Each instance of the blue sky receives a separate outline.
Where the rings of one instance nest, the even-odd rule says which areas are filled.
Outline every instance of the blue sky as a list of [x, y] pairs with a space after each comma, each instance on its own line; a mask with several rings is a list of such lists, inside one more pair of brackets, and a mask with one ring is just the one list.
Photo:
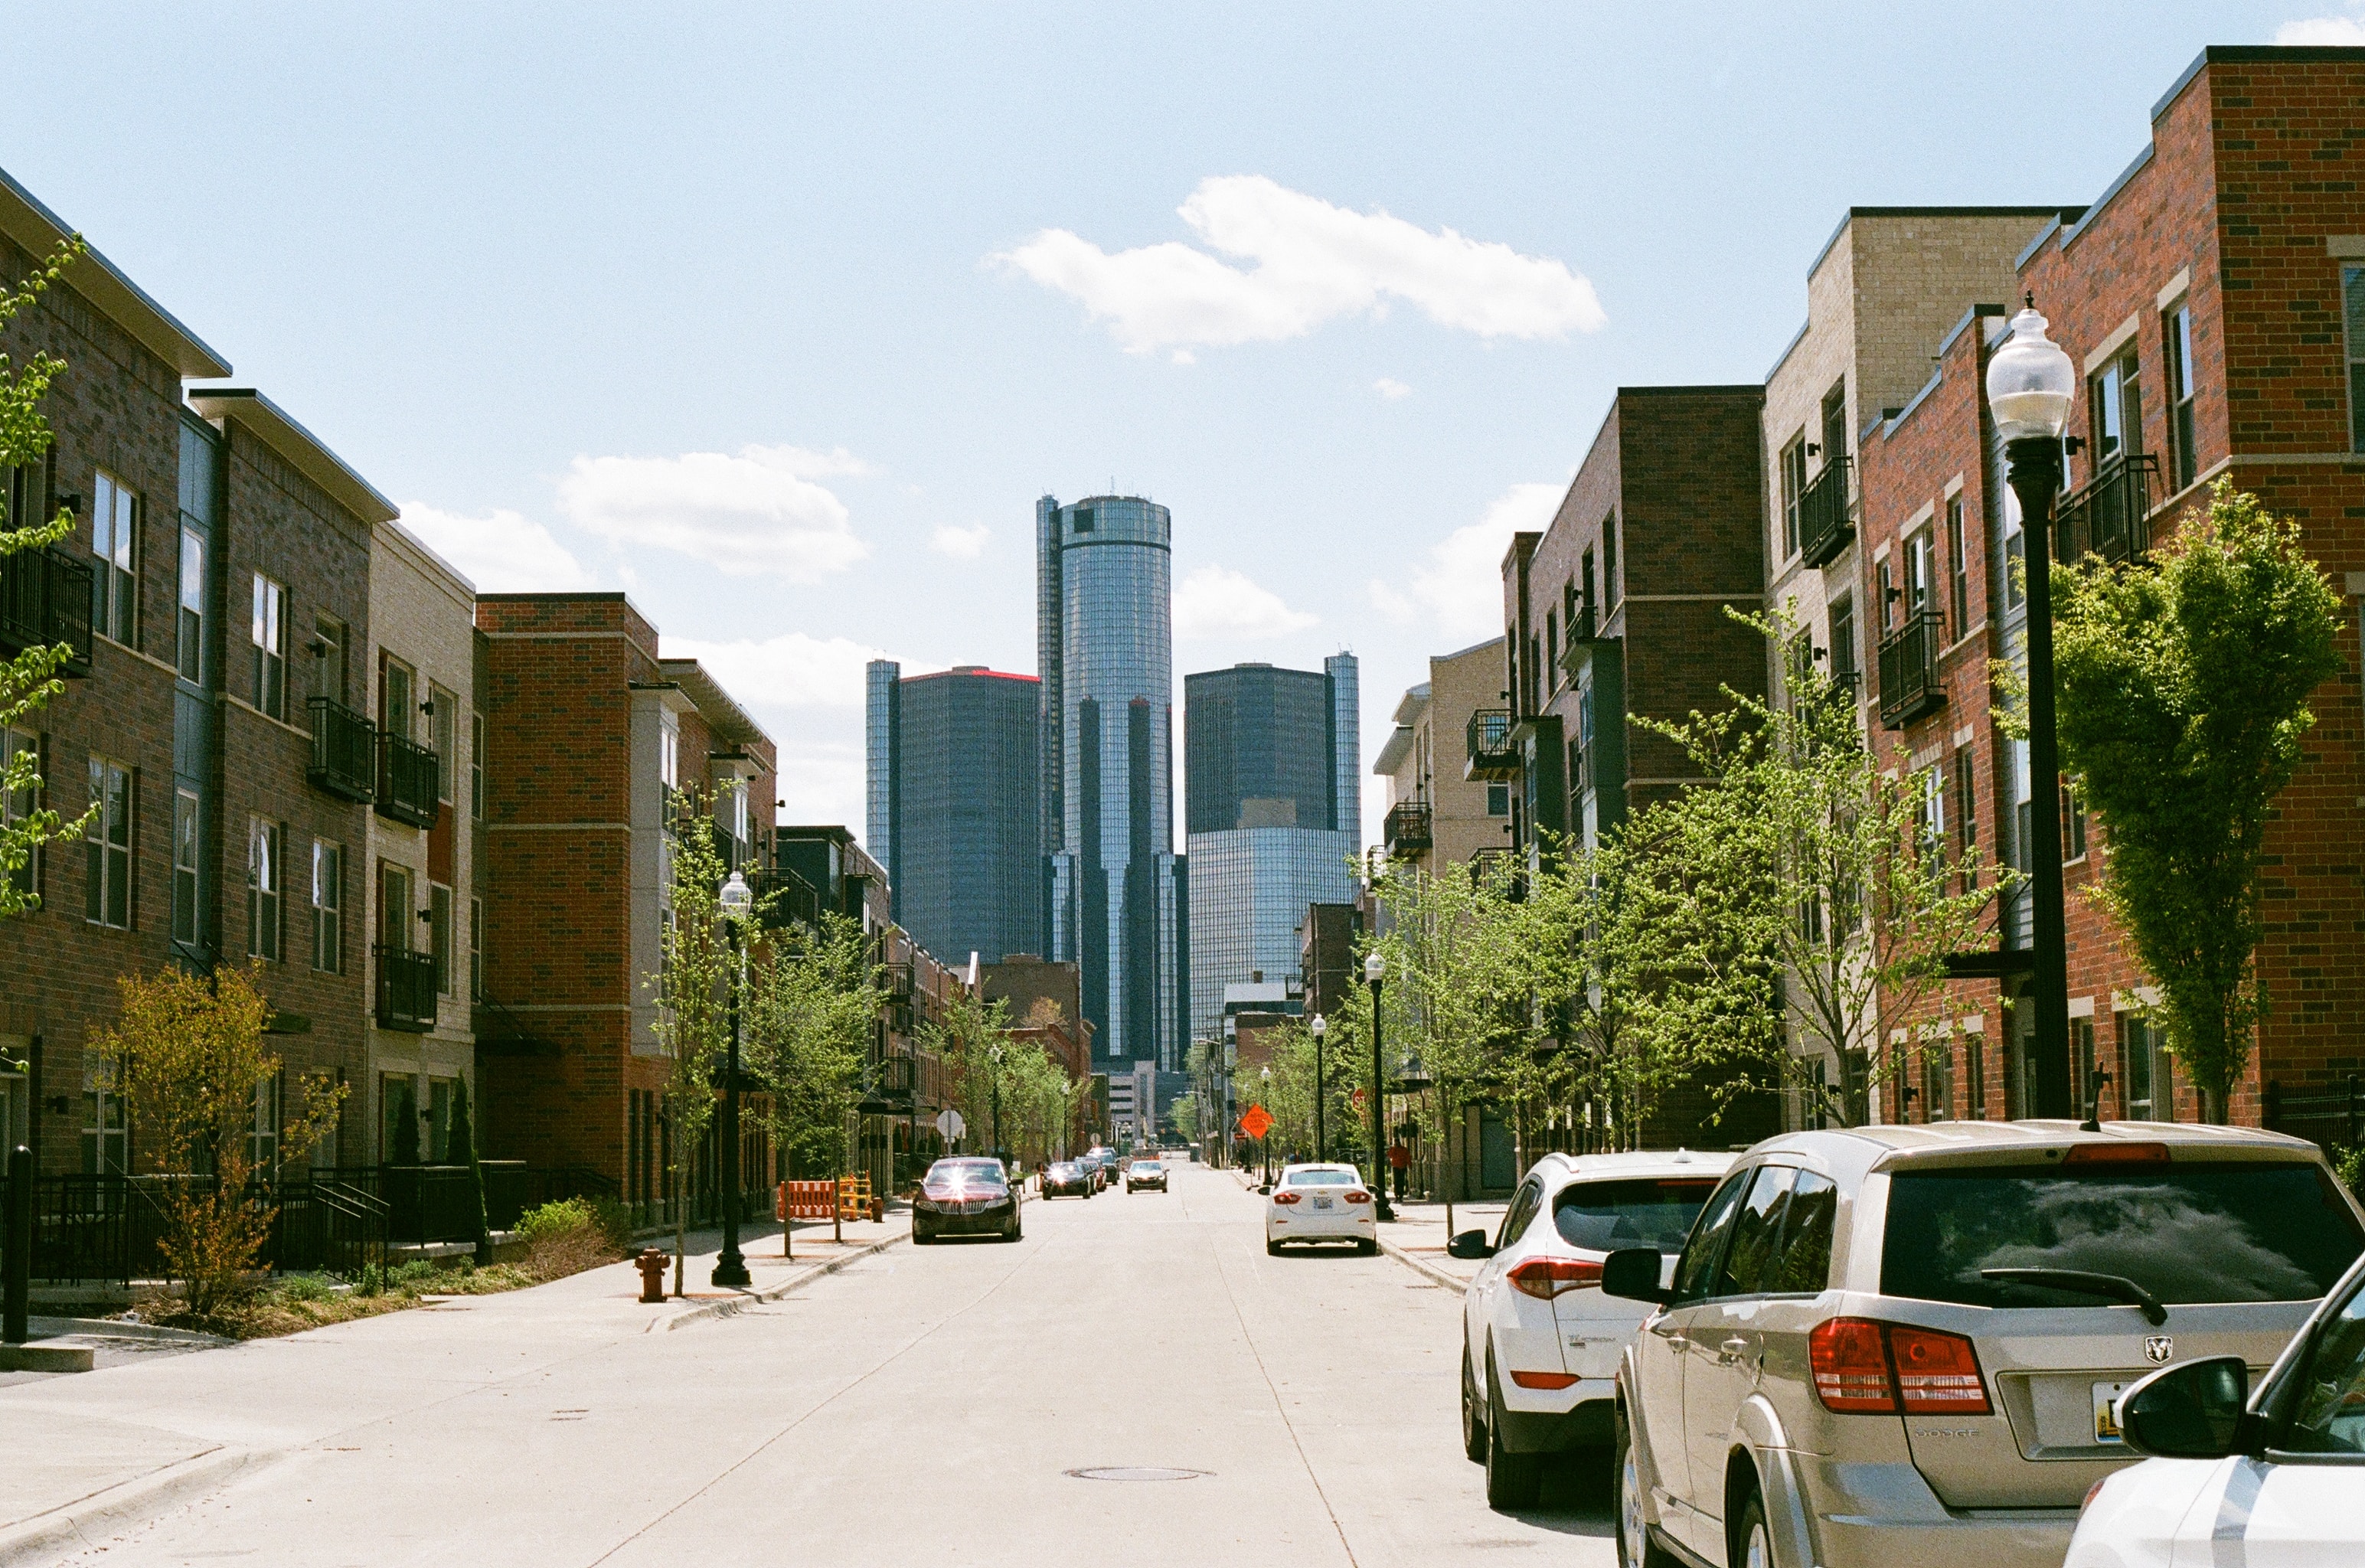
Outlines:
[[1487, 635], [1502, 538], [1548, 514], [1620, 384], [1757, 381], [1803, 319], [1805, 270], [1847, 205], [2086, 202], [2142, 148], [2149, 106], [2205, 43], [2365, 40], [2365, 15], [2341, 0], [2053, 6], [2022, 37], [1993, 6], [1239, 6], [627, 7], [52, 6], [11, 17], [15, 85], [0, 98], [0, 162], [374, 482], [486, 588], [625, 587], [668, 645], [710, 659], [780, 743], [786, 820], [859, 822], [861, 661], [880, 650], [917, 666], [1033, 667], [1032, 502], [1039, 493], [1146, 492], [1174, 511], [1179, 677], [1249, 658], [1308, 667], [1342, 646], [1363, 657], [1365, 764], [1423, 658]]

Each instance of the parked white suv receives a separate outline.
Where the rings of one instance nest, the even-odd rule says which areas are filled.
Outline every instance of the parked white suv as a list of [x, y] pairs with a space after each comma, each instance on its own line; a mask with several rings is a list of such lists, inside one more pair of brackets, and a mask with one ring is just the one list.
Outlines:
[[1485, 1260], [1465, 1293], [1461, 1407], [1465, 1453], [1486, 1467], [1487, 1501], [1496, 1507], [1520, 1507], [1535, 1502], [1544, 1454], [1611, 1444], [1614, 1383], [1620, 1354], [1646, 1314], [1641, 1305], [1605, 1296], [1598, 1288], [1604, 1259], [1622, 1248], [1679, 1249], [1695, 1216], [1735, 1157], [1678, 1150], [1575, 1156], [1548, 1153], [1534, 1165], [1515, 1192], [1491, 1244], [1478, 1229], [1450, 1238], [1450, 1255]]

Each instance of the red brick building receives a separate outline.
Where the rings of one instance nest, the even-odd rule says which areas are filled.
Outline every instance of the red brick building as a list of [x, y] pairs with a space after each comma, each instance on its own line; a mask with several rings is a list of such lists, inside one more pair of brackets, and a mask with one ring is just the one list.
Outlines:
[[[2351, 602], [2365, 587], [2365, 49], [2209, 48], [2154, 106], [2148, 145], [2098, 201], [2048, 223], [2019, 259], [2018, 275], [2085, 376], [2069, 428], [2086, 445], [2071, 457], [2056, 548], [2122, 558], [2150, 547], [2223, 476], [2299, 524], [2303, 543]], [[2012, 577], [2021, 526], [1980, 392], [1986, 360], [2015, 300], [1967, 301], [1927, 387], [1866, 431], [1861, 444], [1866, 602], [1883, 608], [1879, 712], [1910, 767], [1933, 772], [1935, 826], [1993, 859], [2025, 865], [2023, 818], [2032, 787], [2022, 749], [1994, 734], [1989, 660], [2014, 655], [2023, 611]], [[2272, 1005], [2231, 1113], [2319, 1137], [2339, 1130], [2331, 1101], [2365, 1062], [2365, 896], [2354, 858], [2365, 784], [2357, 635], [2343, 640], [2350, 668], [2315, 694], [2316, 729], [2269, 837], [2268, 935], [2258, 959]], [[2103, 1114], [2195, 1117], [2196, 1098], [2158, 1047], [2149, 983], [2088, 897], [2108, 840], [2072, 803], [2066, 828], [2072, 1080], [2081, 1103], [2104, 1071]], [[2008, 981], [1957, 982], [1942, 1011], [1952, 1044], [1916, 1073], [1911, 1117], [2023, 1114], [2031, 1008], [2011, 1006]], [[2013, 946], [2026, 942], [2024, 908], [1998, 912]]]

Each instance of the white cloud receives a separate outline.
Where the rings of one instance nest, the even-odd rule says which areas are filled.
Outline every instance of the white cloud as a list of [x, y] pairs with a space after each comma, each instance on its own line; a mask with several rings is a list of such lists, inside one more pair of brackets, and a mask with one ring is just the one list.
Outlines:
[[812, 583], [847, 568], [869, 554], [869, 548], [851, 530], [846, 506], [816, 478], [866, 474], [869, 467], [842, 449], [822, 454], [790, 446], [747, 446], [738, 454], [694, 453], [666, 458], [577, 456], [558, 485], [559, 507], [577, 526], [622, 547], [648, 546], [679, 552], [734, 575], [770, 575], [798, 583]]
[[2365, 17], [2359, 14], [2365, 6], [2352, 0], [2349, 16], [2295, 20], [2284, 23], [2278, 27], [2272, 40], [2278, 46], [2365, 46]]
[[1401, 620], [1410, 620], [1418, 609], [1426, 609], [1447, 635], [1476, 639], [1501, 633], [1503, 620], [1502, 563], [1516, 532], [1544, 530], [1553, 516], [1567, 487], [1565, 482], [1515, 484], [1494, 500], [1481, 519], [1454, 532], [1430, 548], [1428, 561], [1416, 570], [1406, 592], [1376, 579], [1368, 586], [1374, 606]]
[[1291, 610], [1281, 598], [1239, 572], [1210, 565], [1192, 572], [1174, 588], [1172, 607], [1174, 634], [1179, 638], [1200, 639], [1222, 636], [1254, 639], [1278, 636], [1314, 626], [1319, 619], [1313, 614]]
[[577, 591], [594, 588], [593, 578], [576, 557], [552, 535], [547, 527], [512, 510], [498, 509], [483, 516], [465, 516], [416, 501], [400, 506], [402, 526], [468, 577], [479, 592]]
[[931, 546], [939, 553], [959, 559], [976, 559], [981, 555], [991, 536], [991, 530], [987, 525], [980, 524], [965, 529], [946, 525], [935, 529]]
[[[1410, 303], [1440, 324], [1487, 338], [1554, 338], [1603, 326], [1605, 317], [1590, 282], [1557, 259], [1525, 255], [1502, 243], [1474, 241], [1448, 228], [1431, 231], [1381, 211], [1357, 213], [1255, 175], [1205, 178], [1178, 211], [1207, 250], [1171, 241], [1111, 253], [1068, 230], [1045, 230], [1014, 250], [990, 258], [1081, 301], [1091, 319], [1106, 321], [1119, 344], [1134, 353], [1181, 345], [1221, 345], [1295, 338], [1339, 316], [1383, 314], [1391, 299]], [[1209, 254], [1208, 250], [1255, 263], [1245, 269]]]
[[1373, 389], [1385, 400], [1399, 400], [1411, 396], [1413, 389], [1407, 385], [1389, 377], [1382, 377], [1373, 383]]
[[[842, 637], [821, 639], [799, 632], [760, 640], [708, 641], [667, 636], [663, 639], [663, 656], [696, 658], [741, 702], [758, 711], [825, 707], [859, 709], [864, 697], [864, 667], [871, 659], [892, 656], [881, 650]], [[931, 666], [905, 664], [905, 673], [919, 673]]]

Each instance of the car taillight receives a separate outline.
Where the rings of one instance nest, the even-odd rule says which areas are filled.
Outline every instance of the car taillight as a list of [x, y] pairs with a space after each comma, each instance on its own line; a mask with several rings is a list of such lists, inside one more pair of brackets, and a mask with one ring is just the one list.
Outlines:
[[2168, 1162], [2171, 1156], [2166, 1143], [2143, 1143], [2091, 1142], [2074, 1145], [2063, 1156], [2063, 1164], [2150, 1164]]
[[1369, 1204], [1372, 1201], [1372, 1193], [1360, 1190], [1352, 1190], [1343, 1194], [1343, 1201], [1349, 1205]]
[[1599, 1284], [1603, 1268], [1599, 1260], [1541, 1257], [1529, 1259], [1509, 1271], [1507, 1277], [1516, 1289], [1532, 1297], [1548, 1301], [1568, 1291]]
[[2110, 1478], [2107, 1474], [2097, 1479], [2090, 1485], [2079, 1506], [2080, 1517], [2090, 1506]]
[[1510, 1373], [1513, 1383], [1519, 1387], [1541, 1390], [1555, 1390], [1565, 1389], [1578, 1381], [1575, 1375], [1561, 1372], [1528, 1372], [1515, 1371]]
[[1287, 1205], [1298, 1204], [1301, 1200], [1300, 1194], [1285, 1191], [1274, 1193], [1272, 1201], [1277, 1204]]
[[1826, 1409], [1839, 1413], [1987, 1415], [1991, 1411], [1973, 1343], [1963, 1336], [1914, 1327], [1844, 1316], [1817, 1325], [1810, 1333], [1810, 1363], [1818, 1395]]

